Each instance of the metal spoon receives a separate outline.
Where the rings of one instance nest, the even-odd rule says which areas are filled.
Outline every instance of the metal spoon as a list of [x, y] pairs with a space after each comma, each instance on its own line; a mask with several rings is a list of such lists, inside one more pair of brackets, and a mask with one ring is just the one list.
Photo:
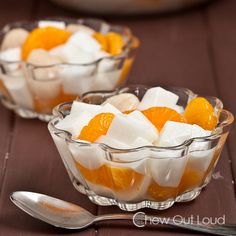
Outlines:
[[[18, 191], [11, 194], [10, 198], [14, 204], [24, 211], [30, 215], [34, 217], [57, 227], [65, 228], [70, 229], [82, 229], [100, 221], [113, 220], [134, 220], [134, 214], [109, 214], [105, 215], [95, 216], [83, 208], [74, 204], [42, 194], [22, 191]], [[224, 235], [228, 236], [232, 235], [236, 235], [236, 225], [231, 225], [227, 224], [221, 225], [208, 224], [208, 225], [196, 223], [188, 224], [181, 222], [177, 222], [172, 218], [168, 218], [168, 222], [164, 218], [158, 217], [159, 221], [172, 226], [186, 229], [210, 234], [217, 235]], [[140, 226], [144, 226], [142, 223], [144, 219], [145, 215], [144, 214], [138, 214], [139, 218], [135, 218], [140, 225]], [[157, 216], [145, 216], [149, 218], [147, 219], [157, 218]]]

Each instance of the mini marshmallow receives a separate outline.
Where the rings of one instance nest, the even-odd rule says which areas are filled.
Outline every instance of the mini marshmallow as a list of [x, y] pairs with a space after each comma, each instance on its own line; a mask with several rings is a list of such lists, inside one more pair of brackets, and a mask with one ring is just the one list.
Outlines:
[[90, 104], [77, 101], [74, 101], [71, 108], [70, 115], [79, 115], [86, 111], [93, 115], [97, 114], [98, 112], [101, 108], [101, 106], [99, 105]]
[[39, 21], [38, 26], [40, 28], [49, 27], [53, 27], [61, 29], [65, 29], [65, 23], [61, 21], [55, 21], [45, 20], [43, 21]]
[[12, 61], [20, 61], [21, 59], [21, 48], [19, 47], [15, 47], [17, 48], [13, 48], [7, 49], [5, 50], [0, 53], [0, 59], [2, 60], [14, 62]]
[[152, 130], [149, 129], [140, 122], [135, 122], [135, 120], [129, 118], [125, 115], [121, 114], [117, 114], [114, 118], [110, 126], [106, 135], [107, 135], [121, 142], [125, 142], [129, 145], [133, 142], [134, 142], [137, 137], [142, 137], [150, 142], [154, 142], [157, 136], [153, 134]]
[[107, 99], [103, 104], [109, 103], [111, 104], [121, 111], [121, 112], [128, 111], [136, 109], [139, 103], [139, 99], [134, 95], [130, 93], [120, 93], [122, 94], [115, 95]]
[[81, 49], [86, 52], [90, 53], [94, 53], [100, 50], [101, 48], [101, 46], [97, 40], [91, 36], [81, 31], [75, 33], [68, 39], [67, 44], [68, 45], [73, 45], [80, 49]]
[[84, 126], [86, 126], [92, 118], [93, 116], [93, 114], [89, 112], [83, 111], [82, 113], [78, 114], [79, 113], [74, 113], [67, 116], [56, 125], [56, 128], [67, 131], [71, 133], [73, 138], [77, 138], [79, 135]]
[[138, 107], [139, 110], [143, 110], [147, 109], [151, 107], [157, 107], [155, 106], [162, 107], [169, 107], [171, 108], [176, 105], [179, 98], [177, 95], [160, 87], [154, 87], [152, 88], [147, 90]]

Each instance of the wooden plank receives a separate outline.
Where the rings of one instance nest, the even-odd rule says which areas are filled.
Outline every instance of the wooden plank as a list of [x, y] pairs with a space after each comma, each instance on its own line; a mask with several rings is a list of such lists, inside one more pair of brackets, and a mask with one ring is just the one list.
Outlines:
[[[0, 195], [1, 197], [2, 186], [7, 166], [7, 161], [9, 157], [10, 148], [11, 146], [11, 142], [14, 131], [14, 126], [15, 120], [14, 122], [15, 117], [13, 113], [5, 108], [1, 104], [0, 107], [0, 131], [1, 129], [0, 136]], [[1, 2], [0, 9], [0, 25], [1, 29], [5, 24], [18, 20], [20, 20], [25, 19], [30, 16], [30, 9], [32, 5], [32, 1], [28, 0], [19, 1], [15, 2], [14, 0], [10, 0], [6, 2]], [[11, 11], [12, 15], [8, 13]]]
[[[212, 58], [212, 67], [214, 71], [218, 93], [224, 102], [225, 108], [231, 111], [235, 116], [236, 112], [236, 98], [235, 94], [236, 84], [236, 72], [235, 68], [236, 54], [236, 31], [235, 27], [236, 17], [235, 13], [236, 7], [236, 2], [232, 0], [228, 0], [226, 1], [217, 2], [208, 9], [207, 14], [207, 19], [209, 31], [208, 38], [209, 36], [209, 51]], [[234, 178], [234, 183], [236, 179], [236, 161], [234, 157], [236, 156], [236, 147], [235, 143], [236, 137], [236, 129], [234, 124], [234, 128], [231, 131], [228, 144], [230, 153]], [[235, 189], [236, 192], [236, 186]]]
[[[13, 230], [15, 235], [30, 235], [34, 234], [39, 235], [45, 235], [58, 232], [58, 230], [31, 218], [21, 211], [16, 208], [9, 200], [9, 194], [14, 191], [21, 190], [38, 192], [43, 193], [76, 203], [84, 207], [93, 212], [95, 207], [85, 196], [78, 193], [73, 187], [71, 183], [58, 153], [47, 129], [47, 124], [36, 120], [26, 120], [16, 117], [15, 132], [13, 139], [10, 157], [3, 187], [3, 195], [0, 202], [1, 216], [0, 215], [1, 229], [5, 235]], [[84, 235], [92, 235], [93, 229], [84, 232]], [[20, 220], [13, 220], [18, 218]]]
[[[10, 157], [8, 163], [8, 167], [5, 176], [2, 188], [2, 196], [0, 200], [0, 235], [51, 235], [52, 233], [57, 234], [67, 234], [68, 231], [55, 228], [32, 218], [15, 207], [9, 200], [9, 196], [13, 191], [22, 190], [40, 192], [76, 203], [82, 206], [95, 214], [97, 207], [89, 201], [87, 197], [77, 192], [70, 181], [65, 169], [47, 128], [47, 124], [36, 120], [27, 120], [16, 117], [15, 128], [10, 153]], [[40, 5], [33, 5], [34, 13], [30, 12], [31, 20], [35, 18], [38, 12], [39, 19], [41, 12], [37, 10]], [[85, 235], [87, 236], [96, 234], [94, 227], [81, 232], [81, 235]], [[72, 232], [76, 234], [77, 230]]]

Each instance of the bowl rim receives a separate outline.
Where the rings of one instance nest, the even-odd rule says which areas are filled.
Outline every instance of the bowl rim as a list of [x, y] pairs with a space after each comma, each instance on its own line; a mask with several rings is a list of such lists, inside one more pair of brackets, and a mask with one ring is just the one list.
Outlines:
[[[101, 58], [92, 61], [88, 63], [56, 63], [49, 65], [43, 66], [45, 65], [35, 65], [26, 61], [23, 60], [11, 61], [4, 60], [0, 58], [0, 63], [5, 64], [22, 64], [26, 66], [28, 68], [48, 68], [62, 65], [81, 66], [89, 66], [98, 64], [100, 61], [109, 59], [114, 60], [122, 59], [126, 58], [130, 51], [139, 47], [139, 39], [135, 36], [133, 34], [130, 28], [126, 26], [121, 25], [111, 24], [101, 19], [97, 18], [83, 17], [85, 18], [75, 18], [75, 19], [67, 17], [53, 17], [51, 18], [43, 18], [38, 20], [32, 21], [26, 21], [28, 20], [22, 21], [17, 21], [9, 23], [3, 26], [0, 30], [0, 36], [3, 37], [12, 27], [16, 26], [18, 26], [14, 28], [21, 28], [21, 26], [32, 25], [37, 24], [41, 21], [58, 21], [65, 22], [69, 24], [79, 24], [83, 25], [85, 21], [92, 21], [97, 22], [102, 25], [103, 25], [122, 28], [129, 39], [128, 40], [125, 47], [124, 48], [121, 53], [117, 55], [105, 56]], [[0, 46], [0, 53], [3, 52], [2, 47], [2, 43]]]
[[[227, 110], [223, 109], [223, 105], [222, 101], [218, 98], [213, 96], [204, 96], [216, 100], [216, 106], [218, 106], [219, 112], [227, 114], [227, 119], [223, 120], [215, 129], [211, 134], [206, 136], [198, 137], [191, 138], [178, 145], [174, 146], [142, 146], [135, 148], [123, 149], [119, 148], [115, 148], [103, 143], [95, 142], [93, 143], [81, 140], [76, 140], [72, 138], [72, 134], [70, 132], [56, 128], [55, 123], [64, 118], [63, 116], [62, 109], [65, 106], [71, 106], [73, 102], [68, 102], [62, 103], [56, 106], [53, 110], [53, 118], [49, 121], [48, 126], [50, 133], [63, 134], [63, 138], [68, 142], [78, 144], [85, 146], [99, 146], [102, 150], [124, 153], [131, 152], [135, 152], [143, 150], [164, 151], [177, 151], [184, 150], [184, 148], [186, 153], [189, 147], [192, 143], [194, 141], [200, 142], [204, 142], [211, 141], [220, 137], [224, 132], [224, 128], [231, 125], [234, 121], [234, 117], [232, 113]], [[108, 93], [113, 94], [117, 94], [122, 93], [126, 90], [134, 87], [139, 88], [146, 89], [151, 88], [150, 86], [140, 85], [130, 85], [132, 86], [127, 86], [115, 89], [116, 90], [93, 91], [83, 94], [77, 101], [83, 102], [83, 100], [86, 96], [95, 94], [99, 93], [100, 94]], [[193, 98], [201, 95], [195, 93], [191, 90], [186, 88], [180, 87], [166, 87], [164, 88], [184, 90], [187, 94]]]

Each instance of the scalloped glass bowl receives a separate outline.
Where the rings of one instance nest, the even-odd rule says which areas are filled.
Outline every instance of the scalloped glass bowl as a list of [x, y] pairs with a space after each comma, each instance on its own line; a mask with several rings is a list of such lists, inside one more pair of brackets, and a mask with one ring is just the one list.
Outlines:
[[[234, 118], [230, 112], [222, 109], [223, 105], [221, 101], [214, 97], [206, 97], [210, 103], [214, 106], [215, 110], [219, 115], [219, 123], [216, 129], [211, 136], [191, 139], [178, 146], [172, 147], [168, 147], [146, 146], [133, 149], [116, 149], [100, 143], [84, 143], [72, 139], [70, 133], [58, 129], [54, 126], [64, 117], [69, 114], [72, 103], [65, 103], [58, 106], [54, 109], [54, 113], [55, 117], [49, 122], [48, 127], [54, 141], [73, 184], [76, 189], [80, 192], [87, 195], [90, 200], [95, 203], [102, 206], [115, 205], [119, 206], [122, 210], [131, 211], [146, 207], [161, 210], [169, 208], [176, 202], [184, 202], [193, 200], [199, 195], [201, 191], [209, 182], [227, 137], [229, 130]], [[133, 93], [141, 99], [147, 89], [145, 86], [132, 86], [109, 92], [91, 92], [84, 95], [80, 100], [84, 102], [95, 104], [100, 104], [107, 98], [116, 94], [127, 92]], [[197, 96], [192, 91], [183, 88], [166, 88], [180, 96], [177, 104], [185, 107], [189, 100]]]
[[[54, 19], [50, 19], [50, 21], [64, 21], [66, 25], [71, 24], [80, 24], [91, 27], [93, 30], [105, 33], [111, 31], [120, 33], [124, 39], [125, 45], [123, 52], [119, 55], [110, 57], [106, 57], [86, 64], [71, 64], [67, 63], [57, 64], [50, 66], [37, 66], [21, 61], [12, 62], [0, 60], [0, 95], [2, 103], [8, 108], [13, 110], [20, 116], [26, 118], [38, 118], [42, 120], [48, 121], [51, 117], [53, 107], [63, 102], [74, 100], [77, 96], [81, 96], [83, 93], [94, 90], [112, 90], [124, 83], [134, 60], [135, 50], [139, 44], [137, 38], [133, 36], [129, 28], [125, 27], [107, 24], [106, 22], [95, 19], [80, 19], [76, 20]], [[0, 37], [0, 45], [5, 35], [10, 30], [16, 28], [23, 28], [29, 31], [37, 27], [38, 21], [34, 22], [18, 22], [7, 25], [1, 30]]]

